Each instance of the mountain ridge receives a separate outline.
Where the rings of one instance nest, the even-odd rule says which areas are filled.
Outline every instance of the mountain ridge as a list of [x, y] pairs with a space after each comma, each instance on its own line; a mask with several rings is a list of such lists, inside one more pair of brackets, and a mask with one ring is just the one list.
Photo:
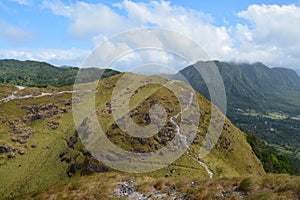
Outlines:
[[226, 115], [242, 130], [250, 134], [252, 133], [264, 140], [281, 154], [288, 156], [295, 161], [299, 173], [300, 166], [299, 137], [297, 137], [300, 131], [299, 123], [300, 109], [300, 78], [293, 69], [271, 68], [259, 62], [251, 64], [247, 63], [232, 63], [217, 61], [200, 61], [182, 70], [171, 78], [178, 79], [183, 75], [193, 88], [209, 99], [209, 93], [203, 79], [197, 70], [202, 67], [206, 67], [212, 64], [217, 67], [223, 79], [227, 97], [227, 111]]
[[29, 60], [23, 61], [12, 59], [4, 59], [0, 61], [0, 83], [4, 83], [9, 84], [25, 86], [33, 86], [44, 87], [48, 85], [55, 86], [63, 86], [70, 85], [74, 84], [77, 74], [79, 70], [83, 73], [85, 73], [85, 76], [81, 76], [82, 80], [77, 80], [77, 82], [89, 82], [93, 81], [113, 75], [120, 73], [120, 72], [110, 69], [89, 68], [67, 67], [58, 67], [45, 62], [33, 61]]

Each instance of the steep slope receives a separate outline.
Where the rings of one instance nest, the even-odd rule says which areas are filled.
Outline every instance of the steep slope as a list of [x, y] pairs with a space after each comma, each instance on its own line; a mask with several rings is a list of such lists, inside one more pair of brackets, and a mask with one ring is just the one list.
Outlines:
[[[74, 124], [71, 106], [72, 90], [69, 86], [58, 88], [52, 87], [50, 88], [28, 88], [16, 91], [16, 95], [25, 96], [34, 93], [35, 97], [17, 98], [0, 104], [0, 197], [5, 198], [36, 191], [42, 191], [55, 184], [66, 184], [70, 179], [76, 179], [80, 176], [89, 175], [96, 172], [104, 172], [111, 171], [118, 175], [118, 172], [104, 165], [92, 157], [80, 140]], [[197, 94], [198, 103], [201, 111], [200, 123], [196, 137], [188, 151], [172, 164], [154, 172], [141, 174], [157, 179], [161, 179], [166, 176], [174, 178], [191, 177], [202, 179], [209, 179], [211, 170], [213, 178], [220, 177], [234, 177], [248, 174], [263, 175], [264, 171], [260, 162], [254, 154], [243, 133], [238, 129], [227, 119], [217, 144], [210, 154], [203, 158], [199, 159], [199, 151], [210, 121], [211, 103], [199, 94]], [[99, 122], [103, 128], [107, 137], [113, 144], [129, 151], [137, 153], [158, 150], [174, 137], [176, 126], [171, 124], [172, 118], [180, 112], [180, 107], [177, 103], [177, 97], [169, 90], [156, 84], [146, 84], [133, 92], [137, 94], [131, 98], [130, 107], [133, 120], [140, 126], [147, 126], [151, 102], [159, 102], [167, 108], [167, 126], [161, 132], [146, 140], [126, 135], [116, 126], [110, 109], [111, 97], [118, 80], [125, 75], [121, 74], [116, 76], [100, 80], [97, 87], [96, 96], [96, 114]], [[146, 77], [131, 74], [127, 74], [127, 81], [138, 80], [142, 77], [145, 81], [152, 80], [169, 81], [164, 78], [156, 76]], [[90, 120], [83, 121], [79, 131], [87, 135], [93, 126], [89, 126]], [[179, 88], [188, 88], [183, 82], [170, 82]], [[91, 91], [82, 91], [81, 98], [89, 97]], [[46, 96], [39, 96], [42, 92], [47, 93]], [[223, 117], [219, 111], [216, 117]], [[181, 116], [175, 119], [179, 124]], [[76, 99], [78, 104], [82, 99]], [[144, 99], [145, 95], [149, 98]]]
[[[227, 96], [228, 108], [227, 115], [236, 126], [247, 133], [253, 133], [275, 148], [277, 152], [289, 156], [294, 162], [296, 168], [293, 173], [300, 172], [300, 154], [299, 149], [300, 139], [299, 135], [300, 129], [299, 125], [300, 107], [300, 78], [293, 70], [280, 68], [269, 68], [261, 63], [247, 64], [241, 64], [213, 61], [199, 62], [178, 72], [189, 81], [193, 88], [209, 99], [209, 94], [205, 84], [197, 69], [208, 67], [213, 63], [217, 66], [223, 79]], [[181, 78], [178, 74], [172, 78]]]
[[[56, 67], [52, 65], [45, 62], [29, 61], [21, 61], [9, 59], [0, 60], [0, 83], [4, 83], [8, 84], [28, 86], [48, 86], [46, 85], [59, 86], [70, 85], [74, 84], [75, 78], [79, 69], [80, 68], [74, 67]], [[104, 70], [96, 68], [87, 68], [82, 70], [86, 74], [82, 78], [81, 82], [89, 82], [94, 81], [100, 78], [100, 74], [102, 78], [103, 78], [118, 74], [119, 72], [109, 69]]]

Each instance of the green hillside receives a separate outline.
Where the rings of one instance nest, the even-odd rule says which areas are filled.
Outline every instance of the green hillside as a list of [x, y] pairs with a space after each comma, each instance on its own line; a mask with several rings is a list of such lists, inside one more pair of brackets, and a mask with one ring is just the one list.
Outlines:
[[209, 62], [199, 62], [180, 71], [179, 73], [183, 75], [191, 84], [196, 90], [201, 92], [205, 96], [209, 98], [209, 94], [205, 84], [202, 78], [196, 69], [203, 67], [207, 67], [213, 62], [219, 70], [224, 82], [228, 101], [228, 114], [232, 116], [232, 112], [236, 112], [236, 109], [252, 109], [258, 112], [265, 113], [277, 111], [282, 111], [292, 116], [297, 116], [300, 112], [300, 77], [292, 70], [280, 68], [269, 68], [261, 63], [247, 64], [239, 64], [215, 61], [208, 61]]
[[[45, 86], [49, 85], [54, 86], [59, 86], [70, 85], [74, 84], [75, 78], [78, 72], [79, 68], [75, 67], [56, 67], [50, 64], [44, 62], [30, 61], [21, 61], [9, 59], [0, 60], [0, 83], [10, 84], [24, 86]], [[85, 72], [85, 76], [81, 75], [82, 79], [77, 81], [86, 82], [95, 81], [101, 77], [103, 78], [111, 76], [120, 73], [110, 69], [105, 70], [96, 68], [81, 69]]]
[[[237, 127], [247, 133], [253, 133], [265, 141], [280, 154], [286, 155], [292, 159], [294, 164], [297, 168], [294, 173], [299, 173], [300, 167], [300, 139], [299, 135], [300, 129], [299, 123], [300, 109], [300, 78], [293, 70], [280, 68], [269, 68], [261, 63], [247, 64], [241, 64], [213, 61], [199, 62], [178, 72], [189, 81], [193, 88], [209, 99], [209, 94], [203, 79], [196, 69], [209, 67], [212, 63], [216, 65], [219, 70], [224, 82], [227, 98], [227, 115]], [[174, 78], [181, 78], [177, 74]]]
[[[98, 161], [86, 150], [78, 136], [73, 120], [71, 99], [73, 94], [67, 93], [73, 88], [69, 87], [28, 88], [20, 90], [10, 86], [10, 92], [14, 91], [21, 96], [32, 94], [36, 97], [21, 99], [16, 99], [0, 104], [0, 198], [13, 198], [28, 192], [36, 196], [54, 185], [79, 184], [71, 189], [76, 193], [88, 186], [85, 181], [92, 183], [95, 179], [115, 176], [114, 180], [131, 177], [132, 174], [117, 172]], [[261, 163], [252, 150], [246, 139], [246, 135], [233, 125], [227, 118], [224, 128], [216, 146], [207, 156], [201, 159], [213, 174], [213, 179], [219, 180], [243, 176], [263, 177], [265, 173]], [[165, 127], [163, 132], [143, 141], [138, 138], [128, 136], [115, 126], [110, 109], [110, 99], [117, 82], [125, 74], [121, 74], [113, 77], [100, 80], [97, 87], [96, 98], [96, 112], [98, 120], [110, 141], [120, 147], [135, 152], [152, 151], [154, 147], [159, 149], [174, 136], [174, 126]], [[211, 103], [198, 93], [197, 95], [198, 103], [201, 110], [201, 115], [197, 135], [189, 150], [171, 165], [154, 172], [134, 175], [135, 178], [149, 177], [150, 182], [162, 180], [167, 177], [171, 179], [190, 181], [189, 176], [199, 180], [209, 180], [209, 173], [199, 161], [198, 155], [210, 120], [211, 110]], [[173, 93], [165, 87], [161, 87], [155, 84], [147, 84], [143, 87], [138, 88], [131, 100], [130, 107], [135, 122], [141, 126], [146, 125], [151, 102], [159, 102], [168, 108], [167, 121], [181, 110]], [[165, 82], [169, 80], [157, 76], [145, 77], [126, 73], [128, 82], [142, 78], [146, 82], [151, 79]], [[102, 192], [114, 190], [113, 182], [106, 181], [97, 191]], [[89, 134], [88, 120], [84, 120], [79, 130], [85, 134]], [[171, 82], [180, 88], [188, 88], [183, 82]], [[103, 172], [98, 176], [89, 176], [85, 178], [79, 178], [97, 172]], [[89, 92], [82, 92], [81, 98], [89, 97]], [[219, 110], [214, 121], [223, 116]], [[37, 97], [43, 92], [52, 94], [45, 96]], [[66, 192], [67, 198], [72, 199], [72, 195]], [[288, 195], [296, 195], [293, 191]], [[144, 99], [145, 95], [149, 98]]]

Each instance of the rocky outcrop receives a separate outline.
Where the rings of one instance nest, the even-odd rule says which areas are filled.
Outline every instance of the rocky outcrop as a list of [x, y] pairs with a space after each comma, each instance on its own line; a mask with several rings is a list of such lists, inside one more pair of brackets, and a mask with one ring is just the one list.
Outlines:
[[0, 153], [5, 153], [13, 151], [13, 148], [5, 144], [1, 144], [3, 145], [0, 145]]

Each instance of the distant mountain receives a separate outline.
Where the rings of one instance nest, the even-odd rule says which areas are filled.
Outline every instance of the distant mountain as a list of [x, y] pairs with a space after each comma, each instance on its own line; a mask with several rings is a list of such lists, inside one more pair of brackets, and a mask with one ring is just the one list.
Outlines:
[[210, 64], [215, 64], [220, 72], [224, 82], [227, 98], [227, 116], [232, 120], [234, 124], [247, 133], [253, 133], [273, 147], [278, 151], [288, 155], [292, 158], [296, 160], [297, 165], [300, 169], [300, 136], [299, 138], [300, 128], [299, 124], [300, 116], [300, 78], [294, 70], [283, 68], [270, 68], [261, 63], [248, 64], [244, 63], [242, 64], [214, 61], [209, 61], [205, 62], [199, 62], [182, 70], [172, 78], [179, 79], [183, 76], [189, 81], [193, 88], [210, 100], [209, 92], [203, 79], [196, 69], [212, 66]]
[[[0, 83], [28, 86], [44, 86], [48, 85], [57, 86], [70, 85], [74, 84], [75, 79], [79, 69], [78, 67], [57, 67], [45, 62], [29, 61], [21, 61], [10, 59], [0, 60]], [[113, 70], [109, 69], [88, 68], [82, 69], [86, 76], [81, 76], [82, 80], [78, 81], [83, 82], [93, 81], [99, 79], [101, 74], [101, 78], [103, 78], [118, 74], [120, 72]]]
[[283, 111], [293, 115], [296, 115], [300, 113], [300, 79], [296, 72], [292, 70], [283, 68], [269, 68], [262, 63], [246, 64], [241, 64], [213, 61], [209, 61], [207, 62], [199, 62], [180, 71], [179, 73], [183, 75], [191, 84], [196, 90], [200, 92], [209, 99], [209, 94], [204, 81], [196, 69], [199, 68], [209, 66], [213, 62], [218, 68], [223, 78], [227, 96], [228, 104], [228, 113], [235, 112], [237, 108], [260, 110], [264, 112], [275, 111]]

